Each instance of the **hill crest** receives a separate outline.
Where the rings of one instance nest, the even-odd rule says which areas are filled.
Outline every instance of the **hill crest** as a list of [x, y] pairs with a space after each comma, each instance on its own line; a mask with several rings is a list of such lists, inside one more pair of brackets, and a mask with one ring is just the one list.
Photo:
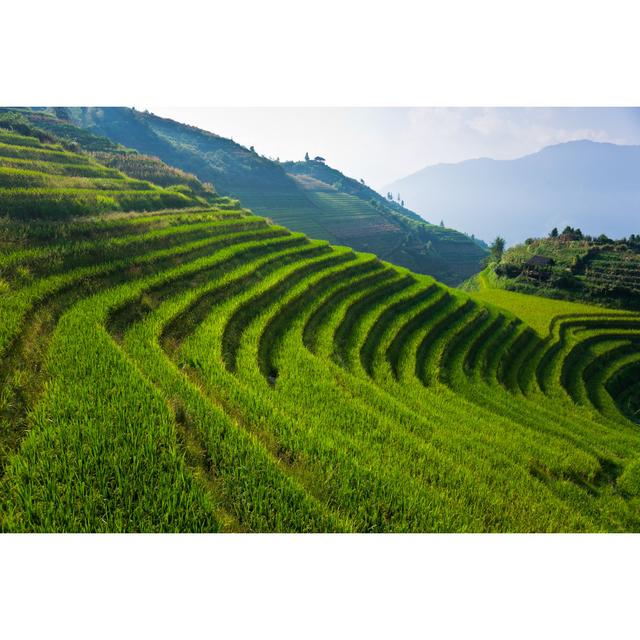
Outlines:
[[[339, 201], [319, 197], [304, 187], [290, 172], [299, 175], [298, 163], [282, 163], [263, 156], [231, 140], [206, 131], [146, 112], [119, 107], [97, 108], [68, 108], [65, 113], [70, 120], [96, 134], [108, 137], [115, 142], [158, 157], [168, 164], [196, 175], [201, 181], [213, 183], [219, 193], [241, 199], [242, 205], [293, 230], [305, 233], [310, 237], [348, 245], [357, 250], [374, 252], [381, 258], [422, 273], [431, 275], [449, 284], [457, 284], [479, 270], [485, 250], [471, 239], [451, 229], [445, 232], [433, 229], [428, 233], [418, 215], [395, 202], [390, 202], [366, 186], [321, 163], [308, 163], [319, 165], [314, 169], [323, 173], [317, 177], [322, 181], [342, 184]], [[434, 233], [438, 242], [431, 242]]]

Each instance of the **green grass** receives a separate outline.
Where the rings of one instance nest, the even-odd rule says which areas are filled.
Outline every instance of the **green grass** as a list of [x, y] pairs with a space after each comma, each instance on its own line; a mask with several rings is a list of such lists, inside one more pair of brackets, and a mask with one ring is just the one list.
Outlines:
[[[561, 316], [593, 314], [603, 313], [603, 309], [597, 306], [573, 301], [548, 298], [512, 291], [502, 288], [500, 279], [496, 277], [491, 269], [486, 269], [473, 279], [472, 285], [466, 288], [474, 299], [493, 305], [513, 314], [525, 322], [537, 332], [539, 336], [544, 337], [548, 334], [550, 326], [554, 318]], [[622, 311], [609, 310], [612, 315], [626, 312]]]
[[[391, 202], [359, 181], [348, 177], [322, 163], [312, 162], [290, 163], [268, 158], [227, 138], [145, 112], [124, 108], [68, 108], [24, 113], [36, 126], [65, 137], [71, 122], [93, 138], [73, 134], [84, 147], [95, 150], [96, 157], [136, 178], [148, 179], [160, 184], [171, 178], [165, 164], [162, 176], [154, 177], [154, 169], [139, 156], [130, 168], [129, 157], [111, 149], [104, 150], [105, 138], [95, 138], [99, 134], [148, 156], [152, 156], [214, 185], [217, 192], [236, 198], [257, 214], [270, 218], [276, 223], [314, 238], [349, 246], [356, 250], [369, 252], [419, 273], [429, 274], [448, 284], [458, 284], [479, 270], [486, 251], [477, 242], [461, 233], [429, 224], [397, 202]], [[65, 122], [52, 117], [54, 112], [60, 118], [68, 118]], [[188, 183], [188, 178], [181, 176], [182, 183]], [[334, 197], [322, 199], [326, 193]], [[194, 188], [195, 195], [202, 194]]]
[[[330, 185], [301, 173], [294, 177], [316, 209], [309, 214], [305, 214], [305, 223], [310, 218], [321, 230], [321, 234], [316, 236], [355, 247], [359, 250], [374, 253], [380, 258], [411, 269], [419, 273], [430, 274], [442, 281], [451, 284], [457, 284], [477, 272], [485, 252], [470, 239], [458, 232], [433, 225], [402, 215], [389, 206], [383, 204], [383, 199], [368, 201], [354, 195], [338, 190]], [[272, 216], [278, 223], [298, 229], [302, 212], [295, 210], [290, 213], [284, 213]], [[302, 173], [306, 164], [315, 165], [319, 163], [298, 163]]]
[[37, 137], [22, 135], [11, 130], [0, 128], [0, 217], [6, 216], [15, 219], [59, 218], [86, 215], [110, 211], [150, 211], [169, 208], [187, 207], [201, 204], [205, 201], [196, 195], [187, 184], [173, 184], [166, 189], [145, 180], [133, 179], [120, 172], [101, 165], [87, 154], [71, 152], [58, 143], [42, 142]]
[[[639, 310], [640, 306], [640, 245], [635, 237], [615, 241], [604, 238], [596, 239], [590, 238], [574, 239], [561, 236], [553, 238], [530, 239], [527, 243], [509, 248], [495, 267], [496, 278], [494, 284], [501, 288], [548, 297], [585, 302], [613, 308]], [[554, 263], [543, 268], [529, 267], [526, 262], [534, 256], [540, 256], [551, 259]]]
[[65, 221], [4, 221], [0, 260], [0, 316], [0, 523], [4, 531], [344, 531], [383, 532], [436, 531], [640, 531], [640, 497], [637, 490], [640, 431], [632, 419], [637, 407], [640, 316], [579, 304], [544, 299], [493, 288], [490, 274], [480, 275], [475, 292], [461, 292], [365, 253], [310, 240], [222, 200], [211, 209], [106, 214]]

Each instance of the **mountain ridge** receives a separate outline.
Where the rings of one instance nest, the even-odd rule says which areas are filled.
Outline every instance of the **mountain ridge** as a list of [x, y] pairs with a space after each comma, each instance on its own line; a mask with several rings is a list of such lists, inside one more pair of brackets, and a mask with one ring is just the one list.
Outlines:
[[[335, 172], [345, 191], [338, 199], [314, 195], [286, 170], [295, 171], [295, 163], [284, 163], [259, 155], [252, 147], [248, 149], [232, 140], [201, 129], [152, 114], [122, 107], [75, 107], [54, 109], [58, 117], [64, 116], [76, 125], [145, 154], [156, 156], [168, 164], [195, 175], [203, 182], [213, 183], [218, 193], [240, 199], [244, 206], [293, 230], [338, 244], [345, 244], [357, 250], [371, 252], [385, 259], [418, 272], [431, 275], [448, 284], [458, 284], [480, 269], [486, 249], [469, 237], [452, 229], [438, 231], [414, 212], [386, 199], [355, 180], [321, 163], [314, 163], [323, 171]], [[431, 241], [434, 234], [438, 235], [438, 246]], [[313, 168], [312, 162], [305, 166], [310, 172]]]
[[412, 208], [435, 219], [444, 219], [449, 225], [488, 240], [498, 235], [506, 237], [509, 243], [523, 242], [527, 237], [541, 236], [551, 227], [579, 226], [586, 232], [595, 235], [602, 233], [620, 237], [638, 231], [633, 225], [640, 212], [640, 146], [581, 140], [546, 146], [534, 153], [508, 160], [485, 158], [470, 159], [457, 163], [443, 163], [426, 167], [389, 185], [389, 189], [400, 191]]

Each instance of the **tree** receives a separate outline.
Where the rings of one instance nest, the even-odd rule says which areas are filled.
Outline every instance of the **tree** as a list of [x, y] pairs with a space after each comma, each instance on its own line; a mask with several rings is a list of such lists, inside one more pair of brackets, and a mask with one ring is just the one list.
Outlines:
[[401, 205], [403, 208], [405, 204], [404, 200], [401, 200]]
[[497, 236], [494, 241], [490, 247], [491, 256], [496, 262], [500, 261], [503, 255], [505, 246], [505, 241], [503, 237]]
[[441, 219], [440, 226], [440, 227], [444, 228], [445, 226], [443, 219], [442, 221]]
[[572, 228], [571, 226], [567, 225], [563, 230], [561, 234], [563, 236], [570, 240], [579, 240], [583, 238], [583, 234], [580, 228]]
[[390, 192], [387, 193], [387, 198], [389, 201], [393, 201], [393, 194]]
[[400, 193], [398, 193], [397, 196], [397, 201], [400, 202], [401, 198]]
[[549, 235], [549, 237], [553, 238], [557, 238], [558, 236], [558, 231], [557, 227], [554, 227], [551, 231]]
[[253, 145], [251, 146], [250, 147], [250, 151], [254, 153], [255, 153], [255, 149]]
[[305, 161], [309, 161], [310, 159], [308, 152], [306, 152], [304, 157]]
[[361, 184], [365, 185], [365, 183], [364, 179], [361, 178], [360, 181]]

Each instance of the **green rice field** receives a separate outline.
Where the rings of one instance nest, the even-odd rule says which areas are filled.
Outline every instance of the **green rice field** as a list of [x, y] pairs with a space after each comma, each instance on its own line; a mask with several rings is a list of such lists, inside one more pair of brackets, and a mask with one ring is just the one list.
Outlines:
[[102, 165], [87, 154], [70, 151], [57, 142], [40, 141], [37, 137], [19, 134], [6, 129], [0, 129], [0, 217], [56, 219], [91, 214], [103, 211], [144, 211], [168, 208], [188, 207], [204, 204], [189, 189], [163, 188], [144, 180], [132, 179], [119, 171]]
[[293, 233], [223, 199], [206, 209], [108, 213], [59, 221], [4, 220], [0, 229], [0, 523], [3, 531], [181, 532], [564, 532], [640, 530], [639, 315], [491, 290], [467, 294], [364, 253]]

